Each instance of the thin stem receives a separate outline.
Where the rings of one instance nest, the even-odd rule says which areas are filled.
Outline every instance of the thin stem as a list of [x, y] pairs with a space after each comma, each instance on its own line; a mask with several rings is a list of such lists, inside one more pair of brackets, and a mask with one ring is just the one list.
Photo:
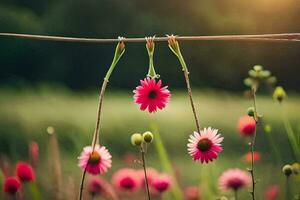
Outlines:
[[252, 189], [250, 193], [252, 197], [252, 200], [254, 200], [256, 199], [255, 194], [255, 187], [256, 183], [254, 171], [254, 149], [257, 132], [258, 116], [257, 110], [256, 95], [256, 91], [257, 89], [255, 85], [254, 87], [252, 87], [253, 98], [254, 110], [254, 119], [256, 122], [256, 126], [254, 134], [252, 138], [251, 145], [250, 143], [251, 153], [251, 167], [249, 171], [250, 171], [252, 182]]
[[88, 167], [86, 167], [82, 175], [80, 187], [80, 190], [78, 199], [81, 200], [82, 200], [83, 194], [84, 184], [86, 172], [86, 168]]
[[147, 173], [146, 166], [145, 156], [145, 152], [143, 146], [140, 147], [141, 152], [142, 162], [144, 172], [145, 182], [147, 192], [148, 200], [151, 200], [149, 188]]
[[238, 200], [238, 190], [236, 188], [234, 191], [234, 200]]
[[286, 199], [289, 200], [291, 199], [292, 200], [291, 195], [290, 187], [290, 183], [289, 179], [290, 179], [288, 175], [286, 178]]
[[189, 96], [190, 102], [192, 109], [195, 120], [196, 125], [198, 133], [200, 133], [200, 125], [198, 117], [196, 111], [193, 99], [192, 92], [189, 79], [189, 75], [187, 71], [186, 70], [182, 71], [184, 72], [185, 82], [186, 80], [186, 85], [188, 90], [188, 94]]
[[[187, 41], [251, 41], [274, 42], [291, 42], [300, 41], [300, 33], [283, 33], [281, 34], [267, 34], [245, 35], [229, 35], [207, 36], [176, 36], [176, 40]], [[113, 43], [120, 41], [117, 39], [108, 39], [88, 38], [66, 37], [55, 36], [39, 35], [26, 34], [8, 33], [0, 33], [0, 37], [14, 38], [18, 38], [47, 41], [68, 42], [93, 43]], [[144, 38], [124, 38], [123, 41], [126, 42], [144, 42], [147, 40]], [[156, 42], [161, 42], [168, 41], [168, 37], [155, 37], [154, 40]]]

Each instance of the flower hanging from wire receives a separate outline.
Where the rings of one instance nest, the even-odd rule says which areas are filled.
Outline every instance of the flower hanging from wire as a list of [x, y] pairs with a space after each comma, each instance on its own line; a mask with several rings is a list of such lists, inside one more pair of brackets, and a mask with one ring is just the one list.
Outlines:
[[199, 161], [202, 163], [207, 163], [210, 161], [214, 161], [212, 160], [217, 159], [218, 155], [223, 149], [221, 146], [221, 142], [222, 142], [224, 138], [219, 134], [217, 129], [213, 129], [211, 127], [207, 128], [204, 128], [204, 130], [201, 130], [200, 133], [196, 132], [190, 136], [188, 145], [187, 144], [189, 154], [192, 156], [195, 161]]
[[84, 147], [80, 157], [78, 157], [79, 161], [79, 167], [83, 168], [82, 169], [82, 170], [86, 170], [88, 173], [96, 175], [97, 174], [101, 174], [107, 172], [108, 169], [111, 168], [112, 158], [111, 154], [109, 152], [104, 146], [96, 145], [94, 150], [93, 152], [93, 147], [91, 146]]

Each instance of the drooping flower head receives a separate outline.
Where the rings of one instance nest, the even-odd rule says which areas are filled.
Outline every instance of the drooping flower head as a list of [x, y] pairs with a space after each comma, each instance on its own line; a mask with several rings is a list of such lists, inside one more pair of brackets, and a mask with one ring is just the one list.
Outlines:
[[210, 127], [208, 128], [204, 128], [204, 130], [201, 130], [200, 133], [196, 132], [190, 136], [188, 145], [188, 151], [195, 161], [199, 161], [202, 163], [212, 161], [218, 157], [218, 155], [223, 149], [221, 146], [221, 142], [222, 142], [224, 138], [219, 134], [217, 129], [213, 129]]
[[167, 86], [163, 87], [162, 86], [162, 82], [160, 79], [157, 83], [155, 79], [153, 79], [148, 77], [143, 80], [140, 80], [140, 86], [136, 87], [136, 90], [132, 91], [134, 92], [134, 101], [135, 103], [140, 105], [140, 109], [144, 111], [144, 110], [148, 109], [149, 113], [156, 112], [158, 108], [159, 109], [161, 110], [166, 107], [167, 104], [171, 95], [169, 89], [168, 91]]
[[219, 179], [219, 183], [220, 189], [224, 191], [229, 190], [237, 190], [241, 188], [249, 186], [250, 182], [251, 184], [251, 179], [250, 175], [246, 172], [242, 170], [236, 168], [234, 169], [229, 169], [223, 172]]
[[[253, 154], [253, 160], [255, 161], [259, 161], [261, 158], [261, 154], [258, 152], [254, 151]], [[252, 162], [252, 157], [251, 152], [248, 152], [244, 157], [245, 161], [248, 162]]]
[[94, 151], [93, 150], [92, 146], [90, 146], [84, 147], [80, 157], [78, 157], [79, 161], [79, 167], [81, 167], [83, 171], [85, 168], [88, 173], [96, 175], [97, 174], [101, 174], [107, 172], [108, 169], [111, 168], [112, 161], [111, 159], [112, 157], [108, 150], [103, 146], [100, 147], [100, 145], [96, 145]]
[[161, 193], [162, 193], [166, 191], [170, 188], [172, 183], [171, 178], [169, 175], [165, 174], [160, 174], [156, 176], [156, 177], [152, 182], [151, 186], [157, 191]]
[[190, 186], [186, 188], [185, 188], [184, 192], [185, 200], [200, 200], [201, 198], [201, 194], [199, 188], [200, 187], [194, 186]]
[[105, 182], [100, 178], [95, 176], [91, 178], [88, 181], [87, 185], [87, 189], [90, 194], [94, 196], [96, 195], [100, 195], [104, 193], [105, 191]]
[[139, 176], [136, 170], [135, 170], [128, 168], [123, 168], [114, 173], [114, 174], [112, 177], [112, 183], [116, 189], [120, 190], [121, 191], [133, 192], [137, 191], [140, 187]]
[[266, 200], [274, 200], [278, 199], [279, 193], [280, 189], [279, 191], [279, 186], [277, 185], [272, 185], [268, 187], [265, 191], [264, 195]]
[[244, 116], [240, 118], [238, 122], [238, 129], [239, 133], [243, 136], [251, 136], [255, 133], [256, 127], [256, 123], [254, 119], [253, 118], [253, 117], [248, 116]]
[[35, 179], [35, 173], [33, 169], [30, 164], [29, 164], [25, 162], [18, 162], [16, 165], [16, 174], [19, 179], [23, 182], [27, 182], [34, 181]]
[[3, 189], [5, 193], [7, 193], [11, 195], [15, 195], [13, 194], [17, 193], [21, 186], [21, 183], [17, 177], [6, 177], [4, 181]]

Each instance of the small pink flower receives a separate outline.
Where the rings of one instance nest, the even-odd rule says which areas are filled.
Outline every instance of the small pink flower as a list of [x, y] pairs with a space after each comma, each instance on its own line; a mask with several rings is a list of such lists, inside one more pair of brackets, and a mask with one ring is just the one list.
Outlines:
[[154, 188], [159, 192], [161, 193], [166, 191], [170, 188], [171, 184], [172, 180], [171, 182], [171, 177], [169, 175], [165, 174], [159, 174], [159, 176], [158, 174], [154, 180], [153, 180], [152, 184], [151, 184], [153, 188]]
[[37, 143], [35, 142], [31, 142], [29, 145], [29, 156], [32, 164], [34, 168], [36, 168], [38, 163], [39, 155], [39, 147]]
[[108, 169], [111, 168], [112, 161], [111, 159], [112, 157], [108, 150], [103, 146], [100, 147], [100, 145], [96, 145], [94, 151], [93, 150], [92, 146], [90, 146], [84, 147], [80, 157], [78, 157], [79, 161], [79, 167], [81, 167], [83, 171], [85, 168], [88, 173], [96, 175], [97, 174], [101, 174], [107, 172]]
[[278, 199], [279, 195], [279, 186], [277, 185], [272, 185], [270, 186], [266, 189], [264, 195], [265, 193], [265, 199], [268, 200], [274, 200]]
[[95, 176], [91, 178], [88, 181], [87, 185], [87, 189], [90, 194], [94, 196], [96, 195], [100, 195], [104, 193], [105, 191], [106, 186], [105, 182], [100, 178]]
[[30, 164], [29, 164], [25, 162], [18, 162], [16, 165], [16, 174], [19, 179], [23, 182], [30, 182], [35, 180], [35, 173], [33, 169]]
[[10, 195], [14, 195], [19, 190], [21, 186], [21, 184], [17, 177], [6, 177], [4, 181], [3, 188], [4, 192], [10, 194]]
[[193, 135], [190, 135], [190, 137], [188, 140], [189, 142], [187, 146], [188, 146], [188, 151], [195, 161], [201, 161], [201, 163], [212, 161], [218, 157], [218, 153], [220, 153], [223, 149], [221, 146], [221, 142], [222, 142], [224, 138], [219, 134], [217, 129], [213, 129], [210, 127], [208, 128], [204, 128], [204, 130], [201, 130], [200, 133], [196, 132], [195, 131]]
[[112, 183], [114, 186], [116, 188], [121, 191], [123, 191], [134, 192], [138, 190], [140, 186], [139, 177], [137, 171], [129, 168], [123, 168], [114, 173], [114, 174], [112, 177]]
[[224, 191], [232, 189], [233, 190], [237, 190], [241, 188], [249, 186], [249, 185], [251, 182], [251, 178], [248, 173], [242, 170], [236, 168], [234, 169], [229, 169], [223, 172], [219, 179], [219, 183], [220, 189]]
[[[151, 185], [153, 181], [158, 175], [158, 173], [156, 169], [150, 167], [146, 169], [147, 173], [147, 176], [148, 184]], [[142, 170], [138, 170], [137, 172], [139, 175], [140, 180], [140, 184], [143, 188], [145, 185], [145, 179], [144, 170], [140, 169]]]
[[251, 117], [246, 115], [246, 116], [241, 117], [238, 122], [238, 129], [239, 133], [243, 136], [251, 136], [255, 133], [256, 129], [256, 124], [255, 120]]
[[167, 104], [171, 95], [169, 89], [168, 91], [167, 86], [163, 87], [160, 86], [162, 86], [162, 82], [160, 79], [156, 84], [156, 80], [148, 77], [143, 80], [140, 80], [141, 85], [135, 88], [137, 89], [132, 92], [136, 93], [134, 95], [134, 101], [135, 103], [140, 105], [140, 109], [144, 110], [148, 109], [149, 113], [156, 112], [158, 107], [161, 110], [166, 107]]
[[201, 199], [199, 187], [195, 186], [192, 186], [185, 188], [184, 192], [185, 200], [199, 200]]
[[[255, 161], [259, 161], [261, 158], [261, 156], [259, 152], [254, 151], [253, 154], [253, 160]], [[248, 152], [244, 157], [245, 161], [248, 162], [252, 162], [252, 157], [251, 152]]]

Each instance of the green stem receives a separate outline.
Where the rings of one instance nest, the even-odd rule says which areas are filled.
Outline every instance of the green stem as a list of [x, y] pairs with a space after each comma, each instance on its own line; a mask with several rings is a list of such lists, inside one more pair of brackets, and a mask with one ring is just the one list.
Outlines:
[[151, 38], [146, 38], [147, 41], [146, 46], [147, 51], [149, 59], [149, 68], [147, 76], [153, 78], [158, 78], [159, 76], [158, 74], [157, 76], [154, 66], [153, 58], [154, 54], [154, 49], [155, 45], [153, 39], [153, 38], [149, 37]]
[[151, 200], [149, 188], [149, 186], [147, 174], [146, 165], [145, 156], [145, 152], [143, 147], [142, 145], [140, 149], [141, 151], [142, 162], [144, 173], [144, 175], [146, 188], [148, 200]]
[[287, 176], [286, 179], [286, 199], [288, 200], [292, 200], [290, 188], [290, 183], [289, 176]]
[[284, 113], [284, 109], [282, 105], [280, 105], [281, 110], [281, 114], [285, 129], [287, 133], [287, 135], [295, 157], [298, 162], [300, 162], [300, 148], [298, 144], [297, 143], [297, 139], [290, 123], [290, 122], [287, 117], [285, 111]]
[[236, 188], [234, 191], [234, 200], [238, 200], [238, 190]]

